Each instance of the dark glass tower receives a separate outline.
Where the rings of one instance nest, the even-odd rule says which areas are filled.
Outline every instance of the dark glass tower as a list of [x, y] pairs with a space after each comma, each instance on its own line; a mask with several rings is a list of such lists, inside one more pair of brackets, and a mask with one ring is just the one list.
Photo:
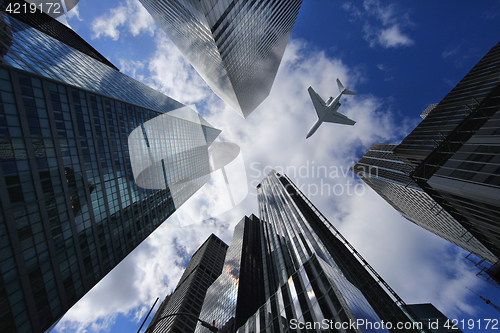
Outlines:
[[351, 170], [356, 174], [404, 217], [419, 226], [491, 263], [496, 263], [499, 259], [494, 255], [469, 232], [463, 226], [416, 183], [410, 177], [411, 167], [403, 162], [399, 157], [394, 154], [395, 144], [373, 144], [367, 152], [355, 165]]
[[[211, 323], [213, 319], [222, 332], [252, 333], [257, 332], [297, 332], [304, 327], [316, 332], [418, 332], [418, 324], [414, 325], [400, 308], [404, 303], [365, 260], [354, 249], [288, 178], [273, 171], [257, 186], [261, 219], [254, 217], [243, 219], [236, 227], [222, 274], [208, 290], [200, 317]], [[254, 260], [243, 259], [258, 248], [261, 255], [253, 254]], [[196, 332], [203, 332], [204, 328], [198, 325]], [[259, 261], [262, 266], [262, 276], [258, 269]], [[263, 275], [263, 288], [258, 284]], [[246, 282], [251, 274], [253, 283]], [[260, 300], [250, 304], [252, 298]], [[252, 244], [253, 249], [244, 244]], [[403, 326], [397, 327], [398, 322]]]
[[221, 273], [224, 263], [228, 246], [217, 237], [212, 234], [200, 247], [193, 255], [188, 264], [177, 286], [172, 294], [168, 295], [159, 308], [151, 322], [150, 326], [154, 326], [150, 332], [160, 332], [187, 333], [194, 332], [196, 325], [196, 318], [182, 315], [172, 317], [156, 322], [160, 318], [169, 314], [180, 313], [188, 313], [196, 317], [200, 317], [200, 311], [208, 288]]
[[[165, 157], [166, 171], [184, 175], [184, 168], [189, 167], [194, 176], [209, 180], [208, 146], [220, 132], [182, 104], [121, 73], [101, 55], [70, 29], [42, 13], [8, 16], [1, 12], [0, 17], [0, 239], [0, 332], [43, 332], [48, 328], [169, 216], [197, 189], [188, 181], [175, 180], [176, 190], [166, 186], [159, 190], [149, 190], [138, 187], [135, 182], [128, 137], [137, 128], [144, 128], [144, 138], [149, 149], [154, 149], [159, 137], [142, 126], [146, 122], [166, 114], [171, 131], [166, 139], [172, 152]], [[173, 163], [176, 156], [182, 156], [182, 163]], [[183, 184], [189, 184], [190, 191], [183, 191]], [[165, 176], [157, 181], [165, 182]], [[198, 187], [204, 183], [197, 180]]]
[[[398, 146], [394, 151], [395, 155], [412, 167], [410, 177], [441, 206], [497, 257], [500, 257], [500, 111], [500, 42], [490, 50], [474, 67], [428, 114], [425, 118]], [[498, 277], [500, 272], [497, 265], [497, 271], [492, 273]]]
[[302, 0], [283, 0], [279, 1], [263, 0], [256, 1], [234, 0], [203, 0], [199, 1], [183, 0], [140, 0], [146, 9], [216, 94], [245, 118], [268, 96], [301, 5]]
[[[206, 295], [206, 299], [199, 317], [211, 323], [215, 321], [220, 333], [234, 332], [236, 328], [241, 327], [252, 314], [265, 302], [263, 266], [262, 260], [261, 221], [253, 215], [249, 218], [245, 216], [235, 227], [232, 241], [225, 259], [223, 273], [209, 288]], [[204, 332], [205, 328], [198, 327], [197, 331]]]
[[[451, 320], [447, 317], [432, 304], [428, 303], [424, 304], [414, 304], [406, 305], [405, 309], [410, 309], [416, 317], [415, 320], [419, 321], [426, 325], [431, 333], [450, 333], [454, 332], [458, 333], [462, 333], [462, 330], [461, 330], [451, 322]], [[453, 329], [450, 327], [455, 327]]]

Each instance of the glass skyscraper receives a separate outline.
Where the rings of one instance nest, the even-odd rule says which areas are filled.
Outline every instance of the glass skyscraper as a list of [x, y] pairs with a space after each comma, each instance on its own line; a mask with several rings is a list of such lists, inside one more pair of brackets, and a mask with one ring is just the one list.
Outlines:
[[[235, 227], [231, 244], [228, 249], [225, 260], [222, 274], [208, 289], [200, 316], [200, 319], [215, 323], [221, 333], [233, 332], [244, 323], [265, 301], [264, 284], [264, 270], [262, 260], [261, 221], [253, 215], [249, 217], [245, 216]], [[197, 327], [197, 332], [204, 332], [205, 328]]]
[[491, 263], [496, 263], [499, 259], [494, 255], [452, 216], [416, 183], [410, 177], [411, 167], [403, 162], [399, 157], [394, 154], [394, 149], [398, 146], [394, 144], [373, 144], [366, 154], [362, 156], [352, 169], [360, 178], [401, 214], [405, 218], [419, 226]]
[[[43, 332], [48, 328], [169, 216], [209, 178], [208, 146], [220, 132], [184, 105], [121, 73], [107, 60], [70, 29], [44, 14], [38, 12], [34, 14], [0, 14], [0, 246], [0, 332]], [[154, 151], [164, 138], [169, 154], [151, 159], [150, 164], [163, 163], [165, 172], [156, 180], [161, 183], [171, 179], [176, 186], [172, 191], [167, 185], [155, 190], [137, 186], [132, 162], [134, 147], [129, 147], [129, 134], [140, 127], [146, 147]], [[157, 117], [166, 115], [168, 129], [166, 137], [150, 131], [144, 124]], [[185, 167], [196, 180], [193, 184], [186, 175]], [[201, 163], [194, 168], [191, 163]]]
[[[419, 332], [419, 325], [412, 322], [401, 309], [405, 304], [376, 272], [285, 175], [273, 171], [257, 186], [259, 205], [260, 219], [254, 216], [244, 218], [235, 228], [232, 242], [228, 250], [223, 272], [207, 291], [200, 318], [209, 322], [215, 321], [215, 325], [223, 332], [251, 333], [256, 332], [297, 332], [303, 329], [314, 332]], [[196, 332], [203, 332], [204, 328], [198, 324]], [[251, 298], [260, 300], [250, 303]]]
[[450, 333], [454, 332], [459, 333], [463, 333], [463, 331], [458, 328], [458, 325], [453, 325], [455, 324], [432, 304], [426, 303], [424, 304], [410, 304], [405, 306], [405, 309], [410, 309], [416, 317], [415, 316], [415, 320], [419, 321], [426, 325], [430, 332], [431, 333]]
[[245, 118], [268, 96], [301, 5], [302, 0], [283, 0], [279, 1], [263, 0], [254, 1], [236, 0], [202, 0], [198, 1], [186, 0], [139, 0], [151, 15], [215, 93]]
[[[496, 258], [500, 258], [500, 111], [500, 43], [492, 48], [439, 103], [430, 106], [424, 113], [424, 120], [398, 145], [392, 151], [394, 156], [407, 165], [407, 174], [411, 182], [424, 191], [434, 202], [444, 210], [441, 215], [450, 215], [460, 224]], [[487, 257], [478, 255], [494, 263], [486, 273], [500, 282], [500, 266], [491, 256]], [[425, 211], [427, 207], [419, 206], [410, 209]], [[448, 225], [438, 223], [442, 229], [448, 229]], [[477, 254], [476, 252], [453, 241], [458, 245]], [[434, 214], [432, 210], [426, 212], [426, 216]], [[407, 206], [417, 204], [409, 200]], [[403, 195], [397, 199], [404, 202]], [[445, 230], [455, 234], [456, 230]]]
[[[160, 306], [151, 322], [149, 326], [154, 326], [150, 332], [160, 332], [187, 333], [194, 332], [196, 325], [196, 317], [199, 317], [202, 305], [205, 298], [205, 294], [209, 286], [218, 278], [222, 271], [228, 246], [216, 236], [212, 234], [200, 247], [192, 256], [182, 276], [173, 293], [167, 296]], [[188, 313], [195, 317], [180, 315], [167, 318], [160, 321], [156, 322], [161, 317], [175, 313]]]

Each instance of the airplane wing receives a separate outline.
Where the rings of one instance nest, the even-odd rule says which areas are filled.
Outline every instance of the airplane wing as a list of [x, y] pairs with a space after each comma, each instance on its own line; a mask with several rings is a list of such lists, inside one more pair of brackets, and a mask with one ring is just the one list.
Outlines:
[[312, 87], [309, 87], [308, 90], [309, 93], [318, 116], [318, 118], [320, 118], [325, 114], [326, 110], [326, 106], [323, 99], [316, 93]]
[[325, 116], [323, 119], [324, 122], [338, 123], [341, 124], [350, 125], [354, 125], [356, 122], [350, 119], [344, 115], [338, 112], [334, 111]]

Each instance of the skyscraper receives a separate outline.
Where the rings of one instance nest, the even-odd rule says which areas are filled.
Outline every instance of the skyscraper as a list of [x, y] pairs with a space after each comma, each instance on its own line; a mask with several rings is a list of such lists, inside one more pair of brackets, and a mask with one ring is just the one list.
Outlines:
[[[213, 320], [222, 332], [291, 332], [305, 328], [312, 331], [369, 332], [418, 332], [418, 324], [414, 324], [399, 307], [405, 305], [389, 286], [286, 176], [273, 171], [257, 186], [259, 205], [260, 219], [254, 216], [246, 217], [236, 226], [232, 242], [229, 248], [222, 274], [207, 291], [200, 318], [209, 322]], [[248, 300], [252, 297], [261, 301], [250, 304]], [[203, 328], [198, 324], [196, 332], [203, 332]]]
[[406, 305], [405, 309], [409, 309], [417, 316], [415, 320], [419, 321], [426, 325], [431, 333], [452, 333], [450, 332], [462, 333], [462, 331], [447, 317], [432, 304], [428, 303], [423, 304], [414, 304]]
[[[132, 168], [128, 136], [137, 128], [144, 128], [143, 139], [148, 142], [148, 148], [154, 149], [159, 138], [143, 126], [148, 120], [167, 114], [167, 124], [171, 130], [166, 140], [172, 153], [165, 157], [164, 165], [174, 169], [167, 171], [184, 175], [184, 168], [189, 167], [193, 176], [209, 180], [208, 146], [220, 132], [182, 104], [119, 72], [113, 65], [70, 29], [43, 13], [0, 15], [0, 134], [0, 332], [43, 332], [48, 328], [169, 216], [196, 190], [189, 181], [175, 180], [176, 190], [165, 187], [159, 190], [144, 189], [137, 186]], [[183, 191], [183, 183], [190, 185], [190, 192]], [[173, 163], [177, 155], [183, 163]], [[157, 182], [165, 181], [165, 174]]]
[[[196, 326], [196, 321], [194, 318], [199, 317], [201, 308], [208, 288], [221, 273], [224, 263], [228, 246], [213, 234], [200, 246], [200, 247], [192, 256], [177, 286], [172, 294], [166, 297], [160, 306], [151, 322], [150, 326], [154, 326], [150, 332], [166, 332], [179, 333], [183, 332], [188, 333], [193, 332]], [[176, 313], [189, 313], [195, 317], [186, 316], [180, 315], [167, 318], [156, 323], [157, 320], [163, 316]]]
[[403, 141], [395, 150], [395, 154], [412, 165], [411, 177], [427, 192], [495, 255], [500, 258], [500, 206], [498, 202], [500, 195], [500, 150], [499, 131], [500, 65], [500, 43], [492, 48], [474, 67]]
[[[395, 156], [409, 166], [408, 171], [409, 178], [445, 211], [466, 229], [476, 239], [484, 245], [496, 258], [500, 258], [500, 135], [499, 107], [500, 93], [500, 43], [492, 48], [439, 103], [428, 108], [424, 119], [399, 145], [392, 150]], [[489, 275], [500, 281], [500, 267], [498, 262], [487, 271]], [[423, 206], [415, 209], [425, 209]], [[433, 214], [427, 211], [426, 215]]]
[[[201, 313], [200, 318], [209, 322], [214, 322], [218, 325], [220, 333], [234, 332], [239, 327], [265, 302], [264, 283], [264, 271], [262, 259], [261, 221], [253, 215], [249, 217], [245, 216], [235, 227], [232, 241], [225, 259], [223, 273], [208, 289]], [[204, 329], [200, 326], [197, 330], [203, 333]]]
[[301, 5], [302, 0], [287, 0], [277, 1], [265, 0], [255, 1], [233, 0], [203, 0], [199, 1], [181, 0], [139, 0], [215, 93], [245, 118], [268, 96]]
[[469, 232], [451, 215], [417, 184], [409, 176], [412, 168], [403, 162], [399, 157], [394, 154], [395, 144], [373, 144], [367, 152], [354, 166], [351, 170], [356, 174], [404, 217], [419, 226], [491, 263], [496, 263], [499, 259], [494, 255]]

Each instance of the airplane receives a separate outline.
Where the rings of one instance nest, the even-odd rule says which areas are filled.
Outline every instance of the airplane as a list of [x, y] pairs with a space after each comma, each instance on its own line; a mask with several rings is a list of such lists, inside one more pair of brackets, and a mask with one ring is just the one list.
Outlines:
[[309, 131], [306, 137], [306, 139], [313, 135], [319, 127], [323, 122], [329, 122], [342, 124], [349, 125], [354, 125], [356, 122], [350, 119], [344, 115], [337, 112], [338, 109], [341, 105], [339, 101], [342, 95], [343, 94], [352, 95], [356, 95], [356, 92], [346, 89], [342, 84], [337, 77], [337, 83], [339, 88], [340, 94], [334, 98], [330, 97], [326, 103], [324, 101], [314, 90], [311, 86], [308, 90], [317, 114], [319, 118]]

